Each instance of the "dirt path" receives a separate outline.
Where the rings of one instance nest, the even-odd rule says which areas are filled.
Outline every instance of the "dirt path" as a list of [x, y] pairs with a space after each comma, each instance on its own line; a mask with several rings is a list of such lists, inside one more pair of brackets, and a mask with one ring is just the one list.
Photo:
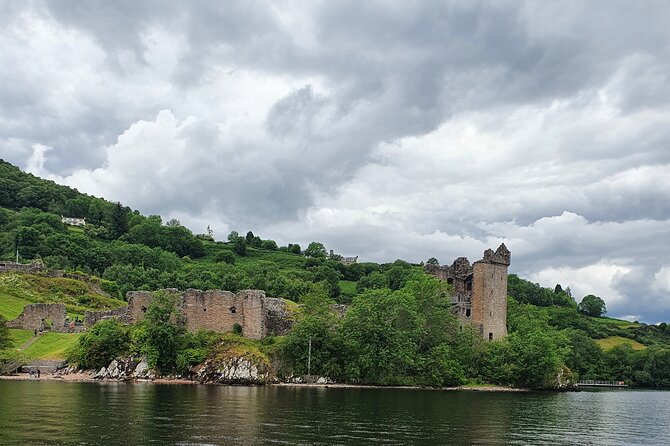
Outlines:
[[41, 335], [41, 333], [36, 336], [31, 337], [31, 338], [26, 341], [20, 346], [18, 347], [20, 350], [24, 350], [38, 340]]

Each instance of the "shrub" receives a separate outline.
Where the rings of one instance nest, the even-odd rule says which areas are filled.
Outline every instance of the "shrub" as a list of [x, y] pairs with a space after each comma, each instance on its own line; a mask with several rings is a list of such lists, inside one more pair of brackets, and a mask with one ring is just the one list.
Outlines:
[[68, 361], [78, 363], [81, 367], [89, 369], [96, 369], [107, 365], [115, 358], [121, 355], [128, 353], [129, 343], [129, 337], [126, 329], [114, 320], [110, 319], [99, 322], [81, 336], [78, 342], [68, 354]]
[[235, 264], [235, 256], [232, 252], [225, 250], [227, 251], [222, 251], [218, 252], [215, 256], [215, 261], [218, 263], [225, 263], [233, 265]]

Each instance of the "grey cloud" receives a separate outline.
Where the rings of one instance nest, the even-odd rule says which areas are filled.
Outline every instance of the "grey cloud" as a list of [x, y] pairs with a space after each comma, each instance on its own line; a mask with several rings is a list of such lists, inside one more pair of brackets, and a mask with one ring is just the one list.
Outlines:
[[[583, 268], [609, 258], [623, 264], [637, 258], [638, 268], [612, 285], [628, 302], [615, 309], [651, 317], [652, 302], [664, 302], [660, 290], [634, 286], [649, 280], [665, 260], [657, 242], [668, 238], [670, 191], [664, 178], [670, 158], [668, 124], [670, 37], [665, 21], [670, 9], [663, 3], [614, 1], [576, 2], [284, 2], [108, 2], [2, 2], [0, 59], [8, 68], [0, 70], [0, 150], [3, 157], [23, 166], [33, 143], [51, 146], [45, 168], [69, 182], [131, 204], [146, 213], [188, 214], [194, 222], [217, 217], [223, 227], [266, 229], [264, 236], [308, 243], [307, 237], [327, 241], [335, 250], [383, 261], [399, 257], [417, 261], [434, 255], [445, 262], [462, 253], [474, 258], [493, 241], [512, 240], [516, 271], [532, 274], [554, 267]], [[424, 156], [408, 157], [407, 151], [421, 151], [427, 134], [456, 121], [485, 137], [490, 149], [443, 159], [438, 156], [470, 145], [468, 137], [432, 141], [436, 148]], [[519, 131], [533, 120], [532, 114], [508, 120], [519, 109], [535, 110], [547, 120], [527, 135]], [[551, 226], [552, 219], [566, 210], [584, 218]], [[402, 144], [413, 137], [420, 141], [409, 149]], [[265, 90], [264, 81], [279, 85]]]

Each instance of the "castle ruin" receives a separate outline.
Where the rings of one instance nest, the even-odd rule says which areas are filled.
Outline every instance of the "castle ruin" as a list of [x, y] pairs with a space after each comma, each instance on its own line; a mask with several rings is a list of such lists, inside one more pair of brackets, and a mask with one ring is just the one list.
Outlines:
[[471, 265], [467, 258], [459, 257], [450, 265], [443, 266], [428, 264], [424, 266], [424, 271], [453, 286], [454, 293], [452, 297], [455, 312], [461, 324], [469, 324], [478, 329], [481, 336], [487, 340], [494, 340], [499, 339], [507, 334], [507, 271], [511, 261], [511, 254], [503, 242], [494, 253], [490, 248], [486, 250], [482, 259]]
[[18, 328], [42, 331], [46, 329], [57, 332], [65, 332], [70, 331], [66, 321], [66, 306], [61, 303], [34, 303], [25, 305], [21, 313], [17, 318], [7, 322], [8, 328]]
[[[174, 288], [161, 291], [178, 294], [176, 306], [179, 321], [190, 331], [207, 330], [218, 332], [232, 331], [238, 326], [243, 336], [254, 339], [259, 339], [271, 334], [276, 335], [286, 334], [291, 326], [291, 319], [283, 299], [267, 298], [264, 292], [259, 290], [243, 290], [237, 293], [219, 290], [209, 290], [205, 291], [190, 289], [180, 292]], [[125, 308], [103, 311], [85, 311], [84, 325], [89, 328], [99, 321], [107, 319], [115, 319], [124, 324], [131, 324], [141, 322], [153, 297], [152, 292], [142, 291], [131, 291], [126, 294], [128, 304]]]

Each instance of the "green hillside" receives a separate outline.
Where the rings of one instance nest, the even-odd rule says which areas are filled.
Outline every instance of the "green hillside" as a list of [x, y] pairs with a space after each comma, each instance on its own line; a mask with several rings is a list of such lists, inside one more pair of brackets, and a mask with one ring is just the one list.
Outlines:
[[88, 309], [100, 310], [118, 308], [126, 304], [122, 301], [96, 292], [85, 282], [78, 280], [66, 278], [55, 278], [34, 274], [26, 274], [14, 272], [0, 273], [0, 315], [9, 320], [18, 316], [26, 304], [35, 303], [64, 303], [69, 314], [83, 315], [84, 311]]
[[[294, 331], [277, 347], [281, 362], [297, 374], [305, 373], [303, 357], [308, 340], [313, 340], [316, 348], [312, 369], [345, 380], [374, 383], [443, 385], [470, 381], [542, 388], [565, 365], [578, 377], [601, 379], [624, 379], [633, 384], [647, 386], [670, 386], [670, 331], [666, 323], [656, 326], [587, 315], [567, 290], [544, 288], [511, 274], [508, 278], [508, 338], [488, 343], [454, 329], [455, 320], [449, 312], [448, 287], [423, 274], [422, 267], [399, 260], [383, 264], [367, 263], [344, 265], [320, 243], [278, 245], [253, 233], [195, 234], [175, 220], [163, 222], [160, 216], [145, 216], [119, 203], [112, 203], [36, 177], [0, 160], [0, 260], [13, 260], [17, 250], [23, 263], [39, 258], [48, 268], [89, 274], [89, 282], [15, 273], [0, 274], [0, 316], [15, 318], [27, 302], [64, 302], [70, 313], [80, 314], [88, 308], [114, 308], [122, 305], [126, 291], [168, 288], [222, 289], [232, 291], [251, 288], [264, 290], [268, 295], [304, 304]], [[57, 356], [73, 338], [49, 337], [30, 346], [27, 352], [40, 357]], [[352, 304], [343, 321], [332, 319], [329, 311], [331, 302]], [[61, 223], [61, 215], [86, 219], [86, 227], [71, 227]], [[93, 282], [107, 294], [96, 293]]]

